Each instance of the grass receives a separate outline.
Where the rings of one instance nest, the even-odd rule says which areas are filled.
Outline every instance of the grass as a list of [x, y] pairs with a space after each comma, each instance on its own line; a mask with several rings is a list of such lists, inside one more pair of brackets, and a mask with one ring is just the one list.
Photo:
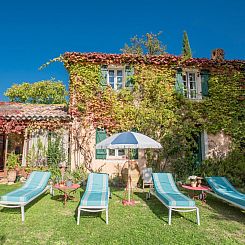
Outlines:
[[[77, 201], [69, 201], [65, 208], [61, 201], [57, 199], [57, 195], [52, 198], [49, 194], [44, 194], [26, 207], [26, 219], [24, 224], [21, 223], [20, 209], [12, 209], [0, 208], [0, 244], [8, 245], [19, 244], [90, 244], [194, 244], [245, 244], [245, 213], [239, 209], [231, 206], [215, 198], [208, 196], [206, 205], [202, 205], [198, 200], [197, 204], [200, 208], [201, 226], [197, 226], [195, 212], [179, 214], [175, 212], [173, 214], [171, 227], [167, 224], [168, 216], [168, 210], [154, 197], [147, 201], [144, 194], [139, 190], [134, 193], [134, 199], [138, 202], [136, 206], [132, 206], [124, 207], [121, 203], [123, 196], [123, 190], [114, 189], [112, 192], [112, 198], [109, 205], [109, 225], [105, 225], [105, 212], [101, 213], [82, 213], [79, 227], [76, 224], [76, 209], [78, 205], [78, 201], [83, 191], [76, 193]], [[0, 185], [0, 195], [19, 187], [19, 183], [12, 186]], [[56, 190], [56, 195], [60, 194]]]

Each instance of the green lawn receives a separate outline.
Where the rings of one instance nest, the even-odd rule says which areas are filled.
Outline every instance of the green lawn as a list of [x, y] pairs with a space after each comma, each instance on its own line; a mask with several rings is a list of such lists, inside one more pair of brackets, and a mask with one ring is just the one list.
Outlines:
[[[79, 201], [69, 201], [65, 208], [61, 201], [57, 200], [56, 196], [52, 198], [49, 194], [43, 195], [27, 206], [26, 211], [26, 219], [24, 224], [21, 223], [20, 209], [12, 209], [0, 208], [0, 244], [86, 244], [195, 244], [245, 244], [245, 213], [239, 209], [230, 206], [208, 195], [207, 205], [203, 206], [198, 200], [197, 204], [200, 208], [201, 226], [197, 226], [195, 212], [187, 213], [181, 215], [175, 212], [173, 214], [171, 227], [167, 224], [168, 214], [167, 209], [154, 197], [147, 201], [145, 199], [145, 194], [139, 191], [134, 193], [134, 199], [140, 203], [133, 207], [126, 207], [122, 206], [121, 201], [123, 194], [123, 190], [112, 190], [112, 198], [109, 205], [109, 225], [105, 225], [105, 212], [98, 214], [91, 214], [81, 215], [80, 225], [76, 226], [76, 209]], [[0, 195], [16, 188], [19, 184], [11, 186], [0, 185]], [[77, 199], [79, 199], [81, 193], [77, 191]]]

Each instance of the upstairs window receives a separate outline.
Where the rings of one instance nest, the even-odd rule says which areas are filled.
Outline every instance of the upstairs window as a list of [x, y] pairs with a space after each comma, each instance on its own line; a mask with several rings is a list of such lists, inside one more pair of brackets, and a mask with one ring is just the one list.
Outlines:
[[178, 69], [176, 75], [176, 82], [175, 86], [176, 92], [183, 94], [186, 98], [195, 100], [195, 99], [199, 100], [205, 98], [203, 97], [208, 96], [208, 88], [209, 72], [205, 70], [204, 70], [200, 72], [196, 70], [186, 70]]
[[107, 75], [108, 79], [107, 84], [109, 84], [113, 89], [118, 90], [122, 89], [124, 84], [123, 83], [123, 70], [121, 69], [109, 69], [108, 72], [108, 77]]
[[198, 93], [197, 75], [197, 73], [191, 72], [185, 72], [182, 76], [183, 80], [184, 90], [184, 95], [186, 98], [193, 99], [197, 99]]
[[111, 88], [117, 91], [124, 88], [129, 88], [131, 89], [133, 85], [132, 80], [133, 80], [132, 77], [134, 73], [134, 70], [132, 66], [128, 66], [108, 65], [102, 65], [101, 68], [101, 83], [102, 87], [112, 86], [111, 87]]

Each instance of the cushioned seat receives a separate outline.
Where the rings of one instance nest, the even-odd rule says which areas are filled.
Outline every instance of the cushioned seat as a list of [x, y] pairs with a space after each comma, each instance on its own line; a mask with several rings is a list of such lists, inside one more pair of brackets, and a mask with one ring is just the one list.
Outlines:
[[33, 172], [32, 172], [25, 184], [21, 187], [0, 197], [0, 206], [12, 208], [15, 208], [20, 207], [21, 209], [22, 218], [22, 222], [24, 222], [24, 206], [36, 198], [44, 192], [49, 188], [52, 188], [48, 186], [47, 186], [51, 173], [49, 172], [45, 172], [35, 171]]
[[80, 206], [107, 206], [108, 204], [108, 192], [86, 192], [83, 196], [80, 202]]
[[176, 206], [187, 207], [191, 207], [195, 206], [195, 201], [191, 199], [180, 193], [162, 193], [156, 192], [157, 196], [163, 200], [168, 206]]
[[197, 218], [197, 222], [198, 226], [200, 224], [199, 211], [198, 207], [196, 207], [195, 202], [191, 199], [180, 192], [177, 188], [174, 181], [171, 173], [152, 173], [154, 188], [149, 191], [156, 196], [169, 210], [169, 215], [168, 220], [169, 226], [171, 223], [171, 219], [172, 211], [185, 212], [197, 211], [196, 212]]
[[216, 176], [217, 177], [206, 177], [206, 179], [208, 182], [208, 183], [212, 189], [217, 195], [217, 197], [219, 197], [224, 200], [230, 203], [243, 209], [245, 209], [245, 194], [242, 193], [236, 190], [228, 180], [224, 177], [220, 177]]
[[7, 202], [27, 202], [44, 190], [47, 185], [49, 179], [51, 175], [50, 172], [40, 172], [36, 171], [32, 173], [23, 187], [19, 188], [16, 190], [8, 193], [0, 197], [0, 201]]
[[160, 198], [169, 206], [184, 206], [186, 207], [195, 206], [195, 202], [191, 199], [184, 195], [178, 190], [170, 173], [159, 173], [161, 174], [154, 173], [153, 175], [153, 179], [156, 195]]
[[83, 211], [92, 212], [96, 212], [105, 210], [106, 212], [106, 222], [108, 225], [108, 213], [109, 193], [108, 178], [108, 174], [89, 173], [88, 179], [85, 192], [82, 197], [79, 205], [78, 210], [77, 224], [79, 224], [80, 220], [80, 214], [81, 210]]
[[32, 189], [34, 188], [21, 188], [9, 193], [3, 196], [2, 195], [0, 199], [1, 201], [16, 202], [26, 202], [28, 201], [35, 196], [40, 192], [43, 190], [40, 188]]

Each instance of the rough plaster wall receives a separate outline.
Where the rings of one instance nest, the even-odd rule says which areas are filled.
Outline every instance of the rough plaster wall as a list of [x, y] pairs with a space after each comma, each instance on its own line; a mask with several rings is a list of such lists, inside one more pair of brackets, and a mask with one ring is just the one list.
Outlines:
[[208, 135], [208, 152], [207, 156], [208, 158], [219, 157], [225, 157], [228, 153], [230, 149], [231, 142], [231, 138], [222, 132], [219, 133], [215, 135], [211, 134]]
[[[104, 159], [95, 159], [96, 132], [96, 131], [93, 127], [83, 128], [79, 122], [74, 122], [73, 127], [72, 134], [71, 153], [71, 166], [73, 170], [78, 166], [83, 165], [86, 157], [86, 162], [90, 162], [90, 166], [93, 171], [98, 171], [110, 174], [112, 176], [121, 175], [121, 171], [126, 161], [126, 158]], [[139, 160], [137, 160], [138, 165], [141, 173], [146, 164], [146, 161], [144, 155], [144, 151], [139, 149]], [[84, 158], [84, 153], [86, 155]]]

